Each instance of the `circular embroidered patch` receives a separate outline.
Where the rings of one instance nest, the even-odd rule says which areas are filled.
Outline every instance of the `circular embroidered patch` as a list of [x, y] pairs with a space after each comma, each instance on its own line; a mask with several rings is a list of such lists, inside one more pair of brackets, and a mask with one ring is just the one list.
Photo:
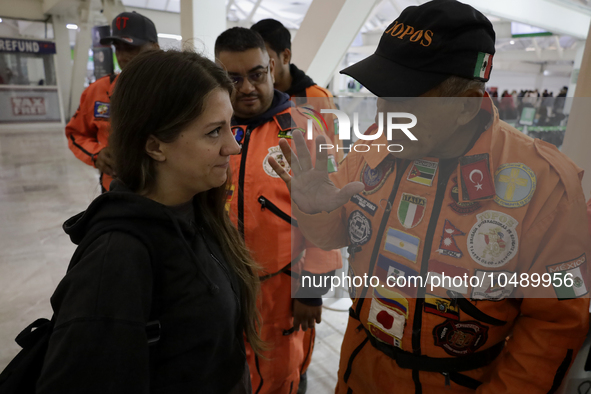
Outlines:
[[365, 190], [363, 192], [364, 195], [372, 194], [376, 192], [382, 187], [390, 173], [392, 172], [392, 163], [387, 160], [379, 164], [375, 169], [371, 169], [367, 163], [365, 163], [361, 173], [360, 180], [365, 186]]
[[269, 152], [265, 158], [263, 162], [263, 168], [266, 174], [270, 176], [275, 178], [279, 178], [279, 175], [275, 172], [271, 166], [268, 161], [269, 157], [273, 157], [277, 163], [283, 167], [285, 171], [289, 172], [291, 169], [279, 146], [273, 146], [268, 149]]
[[447, 354], [454, 356], [460, 356], [472, 354], [486, 342], [488, 338], [488, 327], [483, 325], [476, 321], [456, 322], [452, 320], [447, 320], [443, 323], [436, 326], [433, 330], [433, 334], [435, 341], [435, 345], [444, 349]]
[[533, 171], [528, 167], [521, 163], [508, 163], [500, 166], [495, 173], [495, 190], [496, 194], [494, 201], [501, 206], [511, 208], [517, 208], [526, 205], [532, 198], [536, 188], [536, 177]]
[[348, 221], [348, 231], [351, 242], [355, 245], [363, 245], [367, 243], [371, 237], [372, 233], [371, 221], [364, 215], [359, 210], [355, 210], [350, 214]]
[[477, 215], [477, 222], [472, 228], [468, 236], [467, 245], [469, 254], [473, 260], [482, 266], [487, 267], [499, 267], [504, 265], [512, 259], [517, 254], [518, 248], [518, 237], [515, 229], [518, 224], [517, 220], [504, 213], [493, 211], [486, 211]]

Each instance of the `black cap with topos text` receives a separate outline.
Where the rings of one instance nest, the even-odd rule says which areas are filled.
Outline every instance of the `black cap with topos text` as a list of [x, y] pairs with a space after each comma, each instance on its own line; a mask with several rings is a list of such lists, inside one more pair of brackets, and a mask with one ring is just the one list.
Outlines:
[[408, 7], [401, 14], [385, 31], [374, 54], [363, 60], [341, 71], [341, 73], [351, 76], [376, 95], [380, 97], [417, 97], [436, 87], [451, 75], [487, 82], [490, 77], [495, 49], [495, 32], [488, 18], [472, 7], [455, 0], [433, 0], [422, 5]]
[[124, 12], [118, 15], [112, 20], [111, 36], [107, 37], [101, 38], [100, 42], [102, 45], [106, 45], [116, 42], [120, 42], [135, 46], [140, 46], [149, 42], [158, 43], [158, 38], [156, 28], [153, 22], [148, 18], [134, 11], [132, 12]]

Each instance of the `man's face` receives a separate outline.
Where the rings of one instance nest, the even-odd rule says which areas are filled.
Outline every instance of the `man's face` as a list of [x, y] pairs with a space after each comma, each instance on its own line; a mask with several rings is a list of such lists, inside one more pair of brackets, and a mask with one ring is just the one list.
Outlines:
[[125, 43], [116, 41], [112, 44], [115, 48], [116, 53], [117, 61], [122, 71], [130, 61], [139, 54], [145, 51], [150, 49], [154, 49], [158, 48], [158, 45], [153, 43], [147, 43], [143, 45], [139, 46], [135, 46]]
[[[404, 147], [403, 152], [392, 154], [398, 158], [412, 160], [427, 157], [433, 157], [442, 159], [455, 157], [461, 153], [457, 153], [459, 145], [467, 145], [469, 141], [459, 141], [463, 136], [457, 135], [460, 115], [464, 107], [465, 100], [477, 100], [477, 98], [442, 98], [437, 87], [418, 97], [405, 99], [398, 101], [389, 101], [378, 97], [377, 104], [376, 124], [378, 120], [378, 113], [382, 113], [384, 121], [384, 134], [387, 130], [387, 122], [386, 113], [391, 112], [403, 112], [410, 113], [416, 116], [417, 120], [416, 126], [408, 130], [418, 139], [412, 142], [400, 129], [395, 129], [392, 133], [392, 139], [389, 144], [399, 144]], [[393, 119], [393, 123], [410, 123], [409, 118]]]
[[258, 48], [254, 48], [241, 52], [235, 52], [223, 51], [218, 54], [218, 62], [227, 70], [228, 74], [235, 82], [235, 88], [232, 97], [232, 103], [235, 115], [240, 118], [248, 119], [264, 113], [271, 106], [274, 93], [273, 82], [274, 63], [267, 53]]

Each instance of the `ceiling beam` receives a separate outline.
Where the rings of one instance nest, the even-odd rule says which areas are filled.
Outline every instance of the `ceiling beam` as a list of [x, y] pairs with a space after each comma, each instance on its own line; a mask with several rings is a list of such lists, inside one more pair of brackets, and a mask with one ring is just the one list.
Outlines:
[[556, 34], [560, 34], [569, 35], [579, 39], [586, 39], [589, 29], [591, 18], [589, 14], [582, 13], [562, 4], [549, 0], [475, 0], [463, 0], [463, 2], [472, 6], [485, 14], [495, 16], [541, 28]]
[[38, 0], [2, 0], [0, 3], [0, 17], [18, 19], [31, 20], [44, 21], [48, 18], [44, 14], [42, 2]]
[[299, 30], [292, 43], [293, 63], [307, 72], [315, 82], [322, 86], [326, 86], [355, 38], [376, 4], [377, 0], [360, 1], [356, 0], [314, 0], [308, 10]]
[[262, 1], [263, 0], [256, 0], [251, 11], [245, 20], [246, 24], [250, 26], [252, 23], [253, 18]]

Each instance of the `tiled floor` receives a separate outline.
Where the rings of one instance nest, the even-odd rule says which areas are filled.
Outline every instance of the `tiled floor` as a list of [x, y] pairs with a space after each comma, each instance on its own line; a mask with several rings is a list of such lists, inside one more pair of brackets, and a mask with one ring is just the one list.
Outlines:
[[[75, 248], [61, 228], [62, 222], [85, 208], [100, 191], [95, 170], [77, 160], [68, 149], [62, 128], [53, 127], [31, 131], [21, 130], [10, 133], [0, 131], [0, 371], [20, 349], [13, 340], [21, 330], [38, 317], [51, 317], [49, 298], [65, 272], [70, 258]], [[348, 314], [325, 309], [322, 323], [318, 325], [316, 347], [309, 371], [308, 394], [334, 393], [340, 348]]]

